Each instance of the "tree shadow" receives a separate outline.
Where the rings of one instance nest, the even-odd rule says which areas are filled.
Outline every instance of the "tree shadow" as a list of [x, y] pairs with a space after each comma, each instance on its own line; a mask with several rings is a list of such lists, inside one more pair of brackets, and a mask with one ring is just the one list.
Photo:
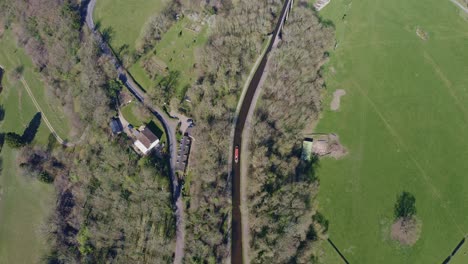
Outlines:
[[31, 143], [34, 139], [38, 131], [39, 127], [41, 123], [41, 120], [42, 114], [39, 112], [35, 114], [33, 118], [30, 122], [28, 126], [24, 131], [22, 137], [23, 142], [26, 144], [27, 144]]
[[296, 168], [296, 181], [299, 182], [299, 181], [312, 182], [318, 181], [317, 169], [320, 167], [320, 160], [318, 155], [314, 154], [313, 153], [310, 160], [304, 161], [306, 160], [302, 160]]
[[2, 151], [5, 140], [5, 135], [4, 133], [0, 133], [0, 152]]
[[110, 41], [113, 37], [115, 32], [113, 28], [111, 26], [104, 28], [102, 31], [102, 35], [103, 39], [105, 42], [109, 43]]
[[1, 106], [0, 104], [0, 122], [4, 120], [5, 114], [5, 109], [2, 104]]
[[99, 31], [102, 25], [102, 22], [99, 20], [93, 22], [95, 22], [94, 28], [95, 26], [95, 30]]

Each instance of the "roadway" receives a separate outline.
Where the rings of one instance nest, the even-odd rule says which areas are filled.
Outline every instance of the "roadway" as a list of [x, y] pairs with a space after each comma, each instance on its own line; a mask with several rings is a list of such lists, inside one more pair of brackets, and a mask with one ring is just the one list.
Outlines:
[[[239, 146], [239, 155], [242, 157], [242, 136], [249, 112], [254, 110], [251, 107], [253, 103], [253, 98], [262, 78], [268, 59], [269, 52], [278, 44], [279, 36], [292, 5], [293, 0], [286, 0], [283, 7], [277, 24], [272, 34], [273, 36], [265, 53], [251, 80], [241, 104], [241, 108], [236, 122], [232, 146]], [[243, 243], [242, 232], [241, 207], [241, 165], [242, 159], [241, 157], [236, 164], [233, 153], [231, 174], [232, 176], [232, 222], [231, 259], [231, 263], [235, 264], [244, 262], [244, 258], [242, 248]]]
[[175, 206], [176, 230], [176, 242], [174, 262], [177, 264], [182, 263], [184, 253], [185, 237], [184, 207], [182, 199], [181, 190], [182, 187], [175, 173], [176, 151], [176, 131], [178, 122], [178, 119], [170, 117], [168, 114], [157, 106], [151, 103], [150, 99], [124, 67], [121, 64], [118, 58], [109, 45], [103, 38], [99, 31], [95, 28], [95, 24], [92, 15], [97, 0], [90, 0], [87, 7], [85, 21], [88, 27], [93, 33], [94, 36], [98, 42], [103, 53], [111, 58], [114, 65], [117, 71], [117, 77], [123, 82], [130, 92], [152, 112], [162, 123], [166, 132], [170, 155], [170, 175], [172, 186], [173, 201]]

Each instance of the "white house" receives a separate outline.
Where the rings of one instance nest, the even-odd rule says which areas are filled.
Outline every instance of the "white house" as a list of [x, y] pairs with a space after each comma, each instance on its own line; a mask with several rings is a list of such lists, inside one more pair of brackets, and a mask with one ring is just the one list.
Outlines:
[[135, 146], [145, 155], [151, 151], [152, 149], [158, 145], [159, 141], [158, 137], [150, 130], [146, 127], [141, 131], [137, 134], [137, 139], [134, 143]]

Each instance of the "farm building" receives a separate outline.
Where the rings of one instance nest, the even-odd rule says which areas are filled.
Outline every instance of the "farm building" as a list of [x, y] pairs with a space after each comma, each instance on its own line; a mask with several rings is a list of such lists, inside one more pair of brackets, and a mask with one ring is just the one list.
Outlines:
[[145, 127], [145, 128], [137, 132], [136, 139], [137, 139], [134, 143], [134, 144], [141, 153], [145, 155], [149, 153], [152, 149], [158, 145], [159, 141], [159, 139], [149, 128]]
[[311, 160], [312, 154], [313, 139], [311, 138], [305, 138], [303, 142], [302, 153], [302, 157], [301, 155], [302, 160], [309, 161]]
[[122, 124], [118, 118], [112, 118], [110, 124], [110, 125], [112, 132], [114, 135], [119, 134], [123, 131], [123, 127]]

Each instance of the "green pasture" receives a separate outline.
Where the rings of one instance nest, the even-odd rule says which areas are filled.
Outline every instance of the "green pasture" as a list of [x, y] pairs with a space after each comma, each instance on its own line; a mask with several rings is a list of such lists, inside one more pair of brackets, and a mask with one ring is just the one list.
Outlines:
[[[468, 245], [466, 241], [463, 244], [457, 251], [453, 256], [451, 256], [449, 264], [464, 264], [468, 262]], [[446, 256], [448, 257], [452, 252], [451, 252]], [[455, 245], [453, 245], [453, 246], [455, 250]]]
[[127, 44], [130, 52], [135, 50], [136, 43], [140, 36], [145, 24], [149, 19], [149, 18], [163, 9], [168, 0], [134, 0], [130, 1], [126, 0], [97, 0], [93, 15], [95, 23], [100, 23], [101, 29], [111, 28], [112, 35], [111, 40], [111, 46], [116, 50]]
[[[330, 220], [329, 236], [350, 263], [406, 263], [410, 264], [441, 263], [468, 232], [468, 108], [468, 19], [451, 1], [428, 0], [424, 1], [402, 1], [366, 0], [360, 1], [334, 0], [320, 12], [324, 19], [331, 19], [336, 26], [337, 44], [326, 67], [327, 96], [325, 100], [323, 116], [315, 131], [337, 133], [349, 154], [340, 160], [322, 158], [318, 172], [320, 180], [319, 208]], [[422, 233], [417, 243], [411, 247], [401, 246], [390, 238], [389, 230], [393, 220], [393, 208], [397, 195], [404, 190], [413, 193], [416, 198], [417, 216], [422, 222]], [[336, 112], [330, 111], [331, 94], [337, 89], [344, 89], [347, 94], [341, 98], [341, 108]], [[334, 250], [326, 250], [325, 263], [337, 263]], [[428, 40], [422, 40], [415, 32], [418, 28], [426, 33]], [[463, 259], [456, 263], [468, 262], [468, 256], [459, 254]]]
[[[197, 51], [204, 46], [208, 38], [208, 28], [207, 24], [202, 25], [200, 22], [194, 22], [187, 18], [183, 18], [171, 27], [163, 36], [152, 51], [138, 60], [129, 70], [132, 75], [139, 84], [147, 90], [156, 88], [157, 84], [166, 73], [162, 72], [152, 80], [143, 67], [143, 62], [148, 59], [153, 59], [161, 61], [167, 67], [167, 71], [180, 71], [179, 83], [176, 90], [176, 94], [178, 98], [182, 99], [185, 94], [187, 87], [194, 83], [198, 75], [195, 65]], [[199, 27], [199, 32], [191, 29], [197, 26]]]

